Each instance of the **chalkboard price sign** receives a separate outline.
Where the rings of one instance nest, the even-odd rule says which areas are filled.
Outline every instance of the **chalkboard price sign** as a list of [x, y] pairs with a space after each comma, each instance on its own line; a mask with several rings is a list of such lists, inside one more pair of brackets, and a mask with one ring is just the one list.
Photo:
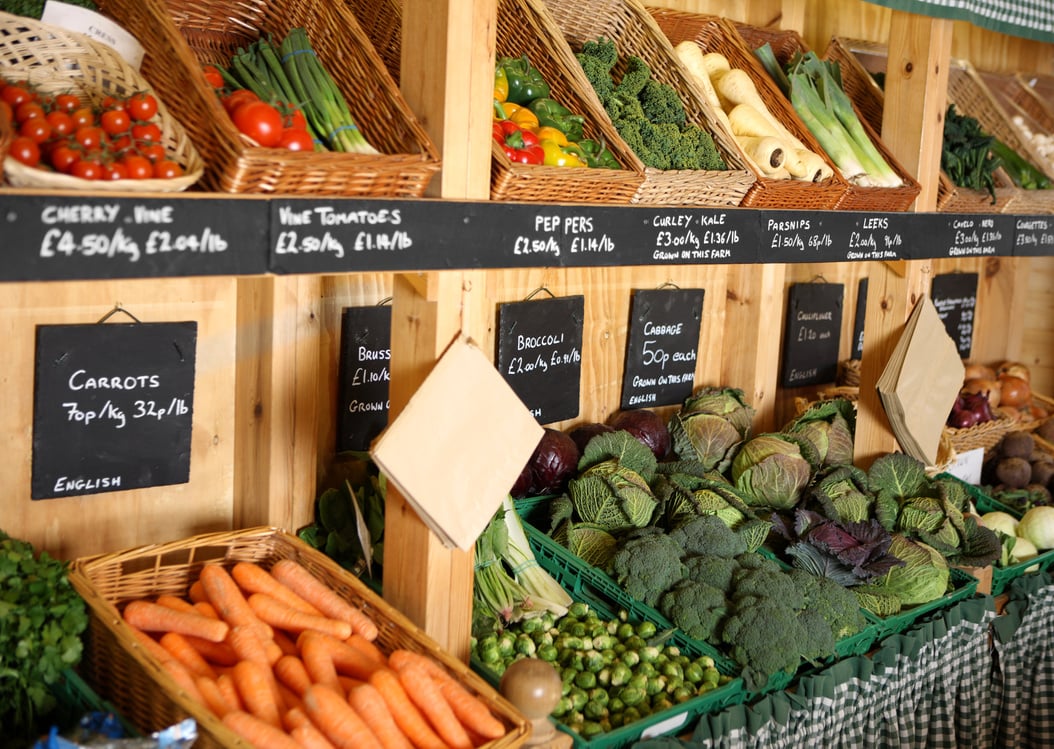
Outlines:
[[682, 403], [693, 391], [703, 305], [704, 289], [662, 289], [636, 291], [632, 301], [621, 402], [623, 410]]
[[499, 308], [498, 369], [506, 381], [541, 424], [574, 418], [579, 412], [584, 312], [584, 296], [565, 297], [503, 304]]
[[387, 426], [389, 406], [391, 311], [389, 306], [345, 308], [342, 313], [341, 341], [339, 363], [339, 388], [337, 423], [337, 452], [368, 450], [372, 440]]
[[786, 317], [781, 380], [784, 387], [796, 387], [831, 382], [836, 379], [841, 327], [844, 288], [842, 284], [824, 283], [793, 284], [789, 290], [788, 305]]
[[38, 499], [85, 495], [183, 483], [189, 481], [197, 322], [113, 324], [47, 325], [37, 327], [32, 454], [31, 498]]
[[925, 222], [922, 230], [926, 232], [923, 241], [927, 244], [933, 243], [935, 249], [928, 252], [925, 256], [939, 257], [942, 249], [945, 257], [980, 257], [1012, 254], [1015, 238], [1014, 217], [1009, 215], [964, 214], [943, 216], [935, 218], [914, 214], [916, 220]]
[[1014, 256], [1044, 256], [1054, 253], [1054, 220], [1051, 216], [1015, 216], [1015, 231]]
[[931, 287], [931, 299], [949, 335], [956, 343], [961, 358], [969, 358], [972, 346], [973, 325], [977, 300], [977, 287], [979, 276], [975, 273], [950, 273], [934, 276]]

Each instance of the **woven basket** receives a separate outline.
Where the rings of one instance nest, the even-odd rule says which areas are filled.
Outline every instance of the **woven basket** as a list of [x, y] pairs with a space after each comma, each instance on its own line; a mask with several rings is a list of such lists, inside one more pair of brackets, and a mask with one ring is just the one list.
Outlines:
[[[878, 135], [879, 129], [873, 128], [854, 103], [854, 110], [868, 136], [889, 166], [903, 180], [900, 187], [868, 187], [847, 183], [845, 191], [835, 207], [839, 209], [895, 212], [909, 210], [921, 191], [920, 183], [896, 159]], [[810, 51], [800, 35], [793, 31], [782, 31], [737, 24], [737, 28], [751, 52], [765, 43], [769, 43], [778, 62], [782, 65], [787, 64], [795, 54], [804, 54]]]
[[959, 429], [945, 426], [943, 432], [956, 452], [960, 453], [979, 448], [987, 450], [995, 445], [1009, 432], [1017, 428], [1018, 422], [1002, 414], [997, 413], [995, 418], [983, 423], [970, 427]]
[[[949, 70], [948, 96], [949, 102], [954, 102], [958, 111], [976, 118], [984, 131], [996, 137], [1020, 155], [1036, 164], [1043, 163], [1035, 158], [1031, 148], [1022, 138], [1019, 131], [1013, 126], [1008, 115], [985, 84], [977, 71], [967, 60], [954, 61]], [[1054, 189], [1040, 190], [1028, 190], [1015, 187], [1016, 196], [1003, 212], [1018, 213], [1054, 213]]]
[[611, 122], [607, 114], [574, 56], [584, 43], [603, 37], [616, 41], [621, 59], [613, 72], [616, 78], [623, 74], [626, 56], [635, 55], [648, 64], [655, 79], [671, 86], [679, 93], [687, 114], [687, 121], [709, 132], [728, 167], [726, 171], [689, 170], [658, 170], [645, 166], [619, 136], [612, 144], [620, 151], [627, 154], [644, 177], [633, 202], [643, 204], [703, 206], [739, 206], [755, 182], [755, 176], [746, 165], [732, 137], [720, 123], [677, 58], [672, 46], [640, 0], [527, 0], [540, 16], [549, 13], [564, 40], [563, 44], [553, 44], [551, 50], [561, 64], [577, 81], [576, 86], [582, 93], [586, 117]]
[[[168, 100], [207, 160], [203, 183], [209, 190], [236, 193], [271, 193], [382, 197], [420, 197], [440, 167], [438, 151], [402, 96], [375, 50], [349, 10], [339, 3], [319, 3], [312, 0], [246, 0], [236, 3], [218, 3], [201, 0], [99, 0], [98, 7], [135, 35], [146, 49], [143, 70]], [[298, 152], [255, 146], [240, 134], [201, 74], [201, 64], [229, 65], [233, 52], [268, 34], [279, 41], [295, 27], [303, 27], [323, 65], [334, 78], [366, 140], [381, 153], [377, 155], [330, 152]]]
[[[763, 69], [732, 22], [719, 17], [650, 7], [649, 11], [673, 46], [687, 40], [696, 42], [705, 53], [716, 52], [723, 54], [734, 68], [745, 70], [749, 74], [768, 109], [789, 131], [809, 148], [822, 156], [830, 167], [834, 168], [812, 135], [794, 112], [790, 104]], [[755, 169], [756, 182], [741, 204], [746, 207], [826, 210], [834, 208], [844, 197], [849, 186], [835, 171], [835, 176], [820, 183], [772, 179]]]
[[184, 597], [205, 563], [218, 562], [229, 568], [239, 561], [252, 561], [268, 569], [280, 559], [295, 559], [344, 598], [367, 613], [380, 629], [376, 643], [386, 655], [398, 647], [424, 653], [443, 664], [467, 689], [476, 694], [507, 727], [507, 735], [487, 744], [488, 749], [512, 749], [521, 745], [530, 733], [530, 723], [516, 708], [462, 662], [441, 649], [427, 634], [332, 560], [281, 529], [261, 527], [239, 531], [204, 534], [180, 541], [145, 546], [74, 561], [69, 579], [88, 605], [90, 621], [81, 671], [93, 689], [116, 706], [127, 719], [148, 733], [192, 716], [198, 723], [199, 736], [194, 749], [225, 747], [249, 749], [250, 745], [224, 726], [212, 712], [182, 691], [154, 657], [145, 651], [119, 613], [119, 607], [131, 600], [170, 594]]
[[1032, 162], [1049, 176], [1054, 173], [1054, 154], [1045, 155], [1035, 142], [1028, 137], [1029, 132], [1036, 135], [1054, 136], [1054, 113], [1029, 85], [1021, 74], [1000, 74], [981, 71], [977, 71], [987, 90], [994, 98], [1003, 110], [1011, 127], [1029, 153]]
[[[152, 90], [151, 83], [126, 62], [113, 48], [95, 41], [88, 36], [29, 18], [0, 12], [0, 76], [8, 80], [27, 80], [42, 94], [74, 93], [87, 103], [99, 105], [105, 96], [127, 97], [134, 92]], [[30, 167], [6, 156], [8, 144], [0, 134], [0, 148], [6, 181], [15, 187], [30, 188], [89, 190], [93, 192], [168, 192], [185, 190], [202, 178], [204, 162], [186, 131], [166, 105], [167, 96], [155, 89], [158, 111], [154, 119], [161, 129], [161, 142], [167, 154], [183, 168], [183, 175], [172, 179], [118, 180], [114, 181], [88, 180], [42, 168]]]

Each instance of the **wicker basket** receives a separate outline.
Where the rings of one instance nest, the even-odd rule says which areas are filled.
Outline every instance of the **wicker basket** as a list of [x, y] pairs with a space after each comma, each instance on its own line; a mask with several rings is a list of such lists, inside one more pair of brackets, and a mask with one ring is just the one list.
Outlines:
[[965, 428], [958, 428], [946, 427], [943, 431], [950, 443], [957, 453], [966, 452], [970, 450], [981, 448], [986, 450], [994, 446], [1009, 432], [1018, 428], [1018, 422], [998, 412], [994, 418], [986, 422]]
[[142, 648], [119, 613], [119, 607], [131, 600], [169, 594], [184, 596], [206, 562], [217, 562], [229, 567], [239, 561], [252, 561], [268, 569], [280, 559], [295, 559], [347, 600], [365, 611], [379, 627], [376, 643], [386, 654], [399, 647], [425, 653], [445, 666], [460, 682], [484, 701], [509, 729], [505, 736], [487, 744], [488, 749], [512, 749], [521, 745], [530, 733], [530, 722], [508, 701], [458, 659], [442, 650], [429, 636], [335, 562], [283, 530], [261, 527], [239, 531], [204, 534], [180, 541], [149, 545], [115, 553], [76, 560], [71, 567], [70, 581], [87, 603], [90, 620], [81, 672], [99, 695], [113, 703], [127, 719], [148, 733], [192, 716], [197, 721], [199, 736], [194, 749], [225, 747], [250, 749], [250, 745], [224, 726], [215, 715], [180, 689], [156, 659]]
[[[350, 11], [340, 3], [318, 3], [311, 0], [247, 0], [237, 3], [217, 3], [200, 0], [99, 0], [98, 7], [137, 37], [146, 50], [142, 70], [167, 99], [205, 157], [206, 169], [202, 182], [207, 189], [224, 192], [306, 194], [363, 197], [421, 197], [440, 165], [437, 149], [401, 95], [386, 68]], [[334, 78], [366, 140], [381, 153], [377, 155], [330, 152], [298, 152], [255, 146], [239, 133], [201, 73], [201, 64], [229, 64], [233, 52], [268, 34], [280, 40], [295, 27], [303, 27], [324, 66]]]
[[1032, 162], [1049, 176], [1054, 173], [1054, 155], [1044, 156], [1041, 149], [1028, 137], [1028, 132], [1050, 136], [1054, 135], [1054, 114], [1047, 105], [1027, 83], [1026, 79], [1020, 74], [1000, 74], [981, 71], [977, 71], [988, 92], [992, 95], [1006, 114], [1010, 126], [1018, 136], [1024, 147], [1028, 149]]
[[[657, 8], [648, 9], [672, 45], [688, 40], [695, 41], [705, 53], [716, 52], [723, 54], [733, 67], [744, 70], [749, 74], [768, 109], [790, 132], [812, 150], [824, 157], [829, 167], [834, 168], [812, 135], [794, 112], [790, 104], [762, 68], [731, 21], [718, 17]], [[756, 182], [741, 204], [745, 207], [807, 209], [824, 210], [833, 208], [844, 198], [849, 186], [839, 174], [820, 183], [772, 179], [755, 169]]]
[[[900, 187], [866, 187], [846, 182], [846, 190], [835, 207], [839, 209], [895, 212], [909, 210], [922, 189], [919, 183], [896, 159], [879, 137], [879, 130], [874, 128], [853, 104], [854, 108], [868, 136], [889, 166], [903, 180]], [[810, 51], [801, 36], [793, 31], [782, 31], [737, 24], [737, 28], [750, 51], [768, 42], [777, 60], [783, 65], [789, 62], [795, 54], [803, 54]]]
[[573, 54], [585, 43], [603, 37], [616, 41], [621, 58], [613, 74], [621, 77], [627, 56], [636, 55], [648, 64], [655, 79], [670, 85], [679, 92], [687, 114], [687, 120], [709, 132], [729, 168], [725, 171], [687, 170], [658, 170], [645, 166], [620, 137], [612, 144], [632, 158], [634, 165], [645, 177], [632, 202], [642, 204], [704, 206], [739, 206], [755, 182], [755, 176], [747, 167], [732, 137], [720, 123], [678, 60], [672, 46], [640, 0], [526, 0], [536, 7], [538, 14], [550, 13], [564, 40], [564, 44], [553, 44], [552, 51], [564, 67], [577, 81], [576, 86], [583, 94], [587, 117], [611, 122]]
[[[886, 65], [886, 46], [879, 43], [861, 40], [836, 37], [830, 41], [823, 57], [841, 63], [843, 85], [858, 111], [875, 132], [881, 132], [884, 101], [884, 93], [872, 76], [873, 73], [884, 72]], [[996, 199], [994, 204], [988, 192], [958, 187], [951, 180], [943, 170], [938, 175], [936, 209], [943, 212], [974, 213], [994, 213], [1005, 212], [1019, 193], [1003, 170], [997, 170], [994, 176]]]
[[[9, 80], [27, 80], [41, 94], [75, 93], [85, 102], [97, 105], [107, 96], [126, 97], [136, 92], [150, 90], [152, 84], [126, 62], [113, 48], [95, 41], [88, 36], [29, 18], [0, 12], [0, 76]], [[154, 119], [161, 129], [161, 142], [167, 154], [183, 168], [183, 176], [171, 179], [120, 180], [114, 181], [88, 180], [42, 168], [30, 167], [6, 155], [9, 143], [0, 132], [0, 149], [6, 181], [15, 187], [30, 188], [89, 190], [93, 192], [168, 192], [186, 190], [201, 178], [204, 170], [204, 162], [186, 131], [166, 105], [166, 96], [157, 90], [158, 112]], [[13, 133], [13, 126], [6, 129], [9, 139]]]

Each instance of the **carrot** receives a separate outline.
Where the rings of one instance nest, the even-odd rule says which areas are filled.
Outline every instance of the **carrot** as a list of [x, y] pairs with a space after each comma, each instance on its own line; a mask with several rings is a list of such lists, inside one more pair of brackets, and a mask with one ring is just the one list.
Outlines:
[[471, 749], [471, 742], [464, 728], [443, 696], [436, 682], [420, 663], [406, 663], [398, 673], [400, 682], [410, 698], [427, 718], [443, 741], [455, 749]]
[[248, 599], [249, 605], [259, 619], [276, 629], [294, 633], [310, 630], [324, 632], [342, 640], [350, 636], [353, 628], [347, 621], [335, 619], [322, 615], [313, 615], [296, 609], [265, 593], [252, 593]]
[[124, 608], [123, 615], [126, 622], [143, 632], [164, 632], [171, 631], [198, 636], [214, 642], [222, 641], [226, 636], [229, 628], [226, 623], [209, 619], [199, 614], [176, 610], [142, 599], [129, 602]]
[[382, 695], [372, 684], [365, 682], [352, 687], [348, 692], [348, 702], [362, 718], [380, 741], [384, 749], [413, 749], [413, 745], [396, 723]]
[[134, 637], [141, 646], [151, 655], [161, 662], [168, 660], [174, 657], [154, 639], [149, 635], [138, 628], [132, 627], [132, 632]]
[[205, 699], [196, 685], [194, 677], [191, 673], [184, 665], [174, 658], [169, 658], [161, 663], [165, 671], [170, 675], [180, 688], [184, 690], [190, 697], [200, 703], [204, 704]]
[[298, 705], [287, 709], [282, 716], [282, 723], [287, 732], [289, 732], [298, 727], [305, 724], [311, 724], [310, 719], [304, 711], [302, 706]]
[[278, 681], [297, 695], [301, 696], [313, 682], [302, 660], [294, 655], [284, 655], [274, 663], [273, 670], [275, 676]]
[[231, 570], [232, 576], [245, 593], [263, 593], [283, 601], [288, 605], [309, 614], [321, 615], [320, 611], [309, 603], [287, 586], [279, 581], [267, 570], [255, 563], [242, 561], [235, 564]]
[[215, 607], [221, 618], [232, 626], [241, 625], [249, 625], [259, 630], [262, 639], [270, 639], [273, 635], [272, 627], [260, 621], [249, 605], [237, 584], [225, 568], [218, 564], [213, 563], [203, 566], [199, 578], [202, 583], [209, 602]]
[[297, 643], [305, 669], [314, 683], [323, 685], [333, 689], [335, 693], [343, 695], [343, 689], [340, 683], [332, 655], [331, 649], [323, 639], [324, 635], [316, 632], [306, 631], [299, 637]]
[[388, 666], [388, 661], [387, 657], [375, 642], [367, 639], [357, 632], [353, 632], [349, 637], [345, 639], [346, 643], [358, 649], [374, 661], [380, 666]]
[[218, 717], [222, 718], [227, 713], [237, 708], [228, 701], [228, 700], [216, 679], [204, 676], [196, 676], [195, 683], [204, 700], [204, 704]]
[[190, 601], [194, 603], [207, 602], [208, 598], [205, 592], [203, 584], [199, 578], [193, 582], [188, 589], [188, 597]]
[[294, 639], [284, 632], [280, 630], [276, 630], [274, 634], [273, 640], [282, 654], [286, 654], [295, 655], [299, 653]]
[[409, 697], [402, 685], [396, 672], [389, 669], [379, 669], [371, 675], [369, 682], [380, 693], [396, 723], [417, 749], [446, 749], [446, 745], [429, 724], [426, 718]]
[[159, 644], [186, 667], [194, 676], [203, 676], [215, 679], [216, 673], [212, 667], [195, 647], [189, 643], [185, 636], [177, 632], [167, 632], [159, 638]]
[[243, 624], [232, 626], [225, 641], [237, 655], [240, 660], [249, 660], [269, 666], [273, 663], [266, 647], [257, 630], [250, 625]]
[[240, 659], [226, 639], [222, 642], [217, 643], [190, 635], [183, 635], [184, 639], [212, 666], [232, 666]]
[[291, 730], [290, 735], [302, 749], [335, 749], [334, 744], [317, 728], [312, 723], [308, 722]]
[[185, 599], [175, 595], [169, 594], [161, 594], [155, 599], [155, 603], [177, 610], [190, 611], [194, 611], [194, 605]]
[[337, 672], [341, 674], [365, 681], [376, 670], [381, 667], [377, 663], [357, 649], [349, 645], [342, 640], [327, 634], [313, 630], [306, 630], [298, 638], [298, 645], [302, 650], [306, 642], [312, 642], [315, 646], [326, 650]]
[[317, 684], [310, 687], [305, 693], [303, 699], [304, 710], [313, 722], [338, 749], [383, 749], [382, 745], [362, 718], [341, 695], [322, 685]]
[[232, 676], [230, 672], [220, 673], [217, 677], [216, 682], [225, 699], [228, 704], [232, 705], [235, 710], [244, 710], [245, 707], [238, 692]]
[[377, 639], [378, 631], [376, 624], [362, 611], [348, 602], [315, 576], [306, 568], [297, 561], [290, 559], [282, 559], [275, 563], [270, 571], [272, 575], [324, 614], [333, 618], [345, 621], [352, 625], [354, 631], [358, 632], [371, 641]]
[[451, 674], [436, 661], [424, 654], [404, 649], [395, 649], [389, 656], [389, 662], [395, 670], [400, 670], [408, 664], [417, 664], [428, 673], [439, 686], [442, 695], [446, 700], [463, 726], [488, 739], [500, 738], [506, 734], [505, 726], [494, 715], [485, 703], [469, 691]]
[[279, 728], [266, 722], [251, 714], [243, 711], [231, 711], [222, 717], [223, 724], [251, 744], [256, 749], [302, 749], [294, 739]]
[[281, 725], [279, 704], [273, 675], [267, 666], [254, 661], [244, 660], [234, 666], [231, 675], [242, 702], [248, 712], [272, 725], [277, 727]]
[[194, 609], [198, 611], [201, 614], [210, 618], [217, 619], [221, 618], [218, 612], [210, 602], [206, 601], [201, 601], [193, 604]]

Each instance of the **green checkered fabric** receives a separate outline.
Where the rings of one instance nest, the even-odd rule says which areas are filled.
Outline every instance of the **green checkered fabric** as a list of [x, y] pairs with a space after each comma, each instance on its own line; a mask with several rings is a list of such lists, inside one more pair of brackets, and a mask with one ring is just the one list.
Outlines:
[[993, 629], [997, 653], [996, 666], [995, 702], [1002, 707], [998, 718], [998, 747], [1009, 749], [1040, 749], [1054, 746], [1054, 588], [1045, 574], [1027, 576], [1014, 582], [1010, 590], [1010, 598], [1003, 616], [999, 617]]
[[872, 657], [853, 656], [800, 678], [796, 691], [768, 695], [749, 706], [739, 705], [700, 719], [690, 743], [691, 749], [792, 749], [814, 746], [881, 749], [925, 748], [930, 749], [994, 749], [997, 705], [992, 699], [994, 660], [989, 634], [995, 614], [991, 597], [978, 596], [931, 615], [903, 633], [886, 638]]
[[1046, 42], [1054, 42], [1054, 3], [1050, 0], [865, 0], [870, 3], [925, 16], [965, 21], [979, 27], [1010, 35]]

